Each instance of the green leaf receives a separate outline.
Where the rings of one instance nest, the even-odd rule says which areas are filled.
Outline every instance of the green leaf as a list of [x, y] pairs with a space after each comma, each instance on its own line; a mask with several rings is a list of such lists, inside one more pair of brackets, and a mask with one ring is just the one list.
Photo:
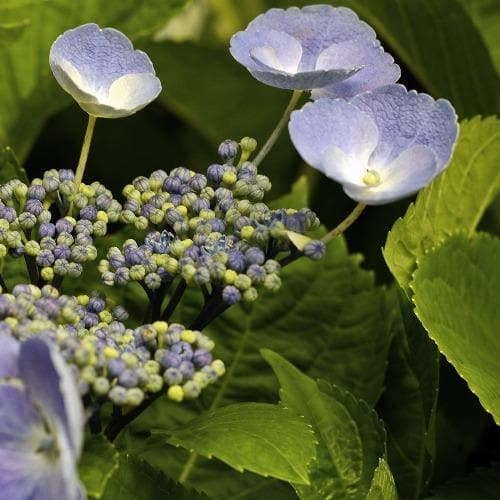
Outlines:
[[79, 466], [79, 476], [89, 496], [97, 498], [101, 498], [108, 481], [118, 467], [119, 455], [113, 445], [102, 435], [95, 435], [86, 440], [82, 457]]
[[500, 366], [498, 362], [500, 355], [500, 316], [498, 312], [498, 284], [500, 280], [500, 239], [493, 238], [485, 234], [479, 234], [470, 239], [459, 233], [420, 260], [412, 285], [417, 315], [431, 337], [437, 344], [440, 350], [457, 371], [467, 382], [470, 388], [478, 397], [483, 407], [492, 414], [496, 422], [500, 424]]
[[15, 43], [0, 46], [0, 73], [2, 77], [0, 81], [0, 146], [10, 144], [19, 155], [21, 159], [25, 158], [33, 142], [47, 118], [71, 103], [71, 98], [58, 86], [49, 69], [48, 58], [50, 46], [59, 34], [66, 30], [87, 22], [95, 22], [103, 26], [112, 26], [123, 31], [132, 39], [152, 33], [158, 27], [170, 16], [175, 14], [186, 0], [124, 0], [120, 2], [103, 2], [96, 0], [77, 2], [73, 0], [30, 1], [22, 0], [2, 0], [0, 7], [0, 17], [2, 25], [19, 26], [26, 24]]
[[271, 209], [290, 208], [298, 210], [310, 206], [309, 195], [309, 183], [306, 175], [302, 175], [292, 184], [290, 192], [268, 203], [268, 205]]
[[439, 353], [436, 346], [428, 336], [414, 315], [411, 306], [405, 298], [400, 297], [401, 314], [398, 323], [398, 332], [391, 347], [386, 378], [386, 388], [377, 406], [377, 410], [385, 425], [388, 441], [388, 460], [395, 477], [401, 496], [406, 499], [419, 499], [426, 488], [432, 473], [432, 464], [434, 453], [433, 431], [439, 383]]
[[209, 458], [214, 456], [239, 471], [249, 470], [255, 473], [301, 484], [308, 484], [307, 464], [315, 457], [314, 434], [304, 421], [289, 410], [278, 406], [260, 403], [237, 404], [206, 412], [199, 417], [189, 422], [182, 427], [171, 432], [168, 442], [176, 446], [181, 446], [191, 451]]
[[379, 464], [375, 471], [371, 485], [367, 496], [367, 500], [397, 500], [398, 496], [393, 476], [387, 463], [383, 458], [379, 458]]
[[500, 486], [500, 465], [497, 464], [491, 467], [478, 469], [470, 474], [455, 479], [450, 482], [434, 489], [434, 494], [427, 500], [489, 500], [497, 497]]
[[410, 205], [404, 217], [396, 221], [388, 236], [384, 250], [384, 256], [388, 266], [400, 285], [410, 295], [409, 284], [418, 259], [448, 236], [460, 229], [472, 235], [489, 204], [494, 200], [500, 189], [500, 121], [493, 117], [482, 119], [478, 117], [470, 121], [462, 122], [460, 136], [451, 163], [445, 171], [419, 194], [415, 203]]
[[[216, 342], [217, 356], [224, 360], [228, 369], [221, 385], [207, 389], [207, 396], [216, 399], [216, 404], [225, 405], [244, 400], [252, 400], [258, 394], [261, 399], [273, 401], [276, 391], [276, 382], [271, 370], [259, 355], [260, 348], [269, 348], [281, 354], [310, 376], [324, 379], [349, 391], [373, 405], [382, 392], [388, 351], [392, 337], [393, 314], [384, 289], [375, 286], [373, 274], [360, 268], [360, 257], [348, 255], [344, 241], [340, 237], [329, 244], [324, 258], [320, 262], [303, 258], [286, 267], [282, 273], [283, 286], [277, 294], [265, 294], [253, 304], [252, 308], [234, 307], [225, 312], [219, 319], [204, 330]], [[199, 303], [184, 303], [180, 322], [190, 324]]]
[[379, 458], [385, 455], [384, 430], [374, 411], [365, 403], [348, 392], [324, 382], [316, 382], [301, 372], [285, 359], [272, 351], [263, 349], [262, 354], [273, 369], [280, 383], [281, 389], [280, 393], [283, 404], [303, 416], [313, 428], [318, 441], [316, 460], [311, 464], [310, 471], [311, 484], [307, 486], [294, 484], [299, 497], [303, 499], [332, 498], [362, 498], [368, 493]]
[[109, 480], [106, 488], [102, 497], [103, 500], [123, 500], [128, 499], [155, 500], [165, 500], [169, 499], [176, 500], [200, 500], [209, 499], [206, 495], [189, 490], [169, 479], [161, 472], [154, 468], [146, 462], [138, 460], [132, 457], [121, 455], [119, 466]]
[[500, 5], [497, 0], [460, 0], [463, 6], [468, 12], [474, 23], [478, 28], [487, 45], [498, 73], [500, 71], [500, 38], [498, 35], [498, 27], [500, 23]]
[[29, 183], [25, 169], [19, 165], [19, 163], [13, 151], [9, 146], [5, 148], [0, 150], [0, 185], [8, 181], [16, 178], [26, 183]]

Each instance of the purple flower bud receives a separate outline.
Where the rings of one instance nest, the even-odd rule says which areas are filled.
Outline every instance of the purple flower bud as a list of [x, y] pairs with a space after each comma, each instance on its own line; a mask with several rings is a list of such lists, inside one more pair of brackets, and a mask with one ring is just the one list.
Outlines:
[[224, 168], [222, 165], [218, 164], [211, 164], [207, 169], [207, 179], [213, 184], [217, 185], [221, 182], [224, 172]]
[[112, 197], [104, 193], [101, 194], [96, 197], [96, 207], [101, 210], [106, 210], [110, 208], [112, 201]]
[[92, 297], [91, 297], [88, 304], [87, 305], [87, 311], [95, 313], [99, 313], [105, 309], [105, 305], [106, 305], [105, 301], [102, 297], [98, 296], [94, 296]]
[[36, 258], [36, 261], [38, 265], [44, 267], [51, 266], [54, 262], [55, 258], [51, 250], [47, 249], [42, 249]]
[[222, 233], [224, 233], [225, 229], [225, 224], [223, 220], [219, 218], [215, 218], [210, 220], [211, 227], [212, 231]]
[[113, 377], [118, 377], [125, 369], [125, 365], [124, 361], [120, 358], [112, 358], [108, 363], [108, 370], [109, 374]]
[[304, 250], [304, 255], [311, 259], [315, 260], [319, 260], [324, 256], [326, 249], [325, 243], [320, 240], [312, 240], [305, 245]]
[[155, 231], [149, 233], [145, 238], [144, 245], [148, 248], [155, 253], [164, 254], [168, 253], [168, 251], [172, 242], [175, 238], [173, 234], [165, 230], [161, 232]]
[[126, 260], [126, 262], [130, 265], [134, 265], [141, 264], [144, 258], [144, 254], [143, 253], [140, 249], [132, 247], [125, 247], [124, 250], [124, 256]]
[[151, 204], [147, 203], [144, 205], [143, 205], [140, 212], [144, 217], [149, 218], [154, 211], [155, 211], [155, 207]]
[[45, 189], [42, 185], [34, 184], [36, 185], [31, 185], [28, 190], [28, 198], [43, 201], [46, 195]]
[[53, 249], [53, 254], [56, 259], [60, 259], [67, 260], [70, 258], [71, 252], [70, 248], [68, 246], [64, 245], [58, 245]]
[[307, 220], [305, 214], [298, 212], [297, 213], [287, 216], [285, 222], [285, 226], [290, 230], [299, 233], [304, 233], [307, 229]]
[[193, 357], [193, 361], [195, 365], [197, 368], [201, 368], [211, 363], [212, 359], [212, 357], [211, 353], [210, 353], [204, 349], [197, 349], [194, 353]]
[[200, 248], [197, 246], [193, 245], [193, 246], [187, 248], [184, 253], [183, 256], [184, 257], [192, 259], [196, 261], [200, 254]]
[[182, 196], [179, 194], [172, 194], [169, 199], [169, 202], [173, 204], [175, 206], [179, 206], [182, 202]]
[[225, 161], [229, 161], [235, 158], [238, 153], [239, 149], [239, 145], [235, 141], [228, 139], [224, 140], [219, 146], [218, 151], [219, 156]]
[[129, 369], [125, 369], [119, 376], [119, 383], [123, 386], [129, 388], [134, 387], [137, 385], [138, 381], [138, 375], [136, 371]]
[[74, 178], [74, 173], [72, 170], [68, 169], [60, 169], [59, 172], [59, 177], [60, 181], [72, 181]]
[[126, 261], [124, 256], [121, 254], [114, 254], [108, 257], [110, 266], [112, 270], [116, 270], [126, 265]]
[[243, 254], [237, 249], [231, 249], [228, 253], [227, 267], [241, 273], [245, 268], [245, 258]]
[[204, 198], [199, 198], [194, 201], [194, 202], [191, 207], [193, 211], [197, 214], [199, 214], [201, 210], [210, 208], [210, 201]]
[[255, 264], [253, 264], [248, 267], [246, 274], [251, 278], [252, 282], [252, 283], [257, 285], [262, 284], [267, 274], [265, 270], [262, 266]]
[[182, 341], [175, 343], [171, 346], [171, 352], [178, 355], [182, 360], [191, 360], [193, 355], [193, 351], [191, 346], [189, 343]]
[[114, 282], [119, 285], [124, 285], [128, 283], [130, 279], [130, 273], [129, 269], [125, 267], [120, 267], [122, 268], [117, 269], [114, 276]]
[[252, 221], [249, 217], [243, 216], [241, 217], [239, 217], [234, 223], [234, 227], [237, 231], [241, 230], [242, 227], [246, 226], [250, 226], [252, 225]]
[[39, 227], [39, 235], [41, 238], [48, 237], [53, 237], [55, 234], [56, 228], [54, 224], [50, 223], [41, 223]]
[[56, 231], [59, 233], [63, 232], [70, 233], [73, 231], [73, 225], [69, 220], [65, 219], [60, 219], [55, 223]]
[[181, 180], [175, 177], [167, 177], [164, 182], [163, 185], [163, 190], [171, 194], [177, 194], [180, 192], [181, 184]]
[[14, 208], [5, 206], [0, 206], [0, 219], [4, 219], [11, 223], [16, 219], [16, 212]]
[[97, 209], [93, 206], [90, 205], [85, 207], [80, 210], [80, 217], [83, 219], [91, 221], [95, 221], [97, 217]]
[[99, 321], [97, 314], [90, 312], [86, 312], [83, 316], [83, 318], [82, 318], [85, 328], [90, 328], [97, 325]]
[[234, 199], [230, 198], [223, 198], [219, 203], [219, 208], [224, 212], [226, 212], [231, 209], [237, 207], [237, 203]]
[[76, 224], [74, 229], [76, 234], [82, 234], [91, 235], [93, 231], [92, 222], [88, 220], [79, 220]]
[[177, 167], [171, 171], [170, 175], [176, 177], [183, 183], [187, 183], [189, 182], [191, 178], [191, 174], [190, 170], [184, 167]]
[[183, 359], [177, 354], [173, 352], [169, 351], [166, 351], [163, 355], [161, 359], [159, 361], [161, 365], [165, 368], [169, 368], [171, 367], [178, 368], [181, 363]]
[[77, 234], [74, 240], [75, 244], [82, 246], [88, 246], [93, 244], [93, 240], [91, 236], [85, 233], [81, 233]]
[[194, 190], [192, 191], [194, 191], [199, 193], [202, 189], [206, 187], [207, 183], [207, 178], [203, 175], [198, 173], [193, 176], [189, 182], [190, 187]]
[[28, 199], [26, 203], [24, 209], [29, 212], [38, 217], [43, 210], [43, 205], [41, 201], [37, 199]]
[[241, 300], [241, 294], [239, 290], [235, 287], [231, 285], [227, 285], [229, 286], [224, 287], [222, 294], [222, 298], [225, 303], [229, 305], [231, 305], [235, 304]]

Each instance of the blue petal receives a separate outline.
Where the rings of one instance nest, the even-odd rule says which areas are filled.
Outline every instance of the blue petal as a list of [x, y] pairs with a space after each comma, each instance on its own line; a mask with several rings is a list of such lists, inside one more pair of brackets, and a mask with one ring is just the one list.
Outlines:
[[5, 334], [0, 334], [0, 378], [11, 377], [18, 377], [18, 358], [20, 347], [18, 341], [9, 335]]
[[[346, 172], [343, 167], [346, 166], [328, 160], [328, 150], [334, 155], [333, 146], [350, 159], [354, 159], [359, 167], [364, 168], [363, 161], [367, 161], [378, 143], [378, 130], [371, 117], [351, 104], [341, 99], [321, 99], [314, 102], [308, 103], [301, 109], [292, 113], [289, 125], [290, 136], [295, 147], [306, 162], [324, 173], [329, 177], [342, 183], [357, 176], [352, 170]], [[340, 160], [341, 154], [337, 154], [336, 157]]]
[[450, 102], [444, 99], [435, 100], [429, 95], [412, 91], [408, 92], [403, 85], [392, 84], [354, 97], [350, 102], [365, 112], [370, 114], [376, 123], [380, 133], [380, 142], [370, 162], [389, 164], [398, 157], [408, 147], [419, 144], [429, 147], [435, 154], [438, 164], [438, 172], [445, 168], [451, 156], [458, 134], [457, 116]]
[[19, 361], [20, 374], [34, 403], [40, 408], [48, 422], [49, 426], [59, 432], [63, 432], [69, 443], [75, 460], [80, 454], [83, 440], [83, 426], [85, 421], [83, 409], [77, 385], [68, 367], [58, 352], [46, 342], [38, 338], [32, 338], [22, 343]]

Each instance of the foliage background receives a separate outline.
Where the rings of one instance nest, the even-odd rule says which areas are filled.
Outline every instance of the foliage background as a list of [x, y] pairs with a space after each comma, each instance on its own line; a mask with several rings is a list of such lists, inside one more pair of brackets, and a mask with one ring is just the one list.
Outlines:
[[[124, 0], [0, 0], [0, 146], [11, 145], [32, 177], [49, 168], [71, 168], [76, 165], [86, 120], [85, 114], [61, 91], [50, 74], [47, 61], [49, 45], [64, 30], [89, 21], [120, 28], [151, 56], [164, 88], [159, 100], [133, 117], [122, 120], [99, 120], [85, 176], [100, 180], [116, 193], [128, 180], [159, 168], [168, 170], [181, 164], [200, 172], [216, 160], [216, 147], [224, 139], [250, 135], [262, 143], [274, 126], [288, 99], [287, 92], [261, 85], [231, 58], [227, 49], [230, 36], [267, 8], [313, 3], [300, 0]], [[403, 324], [391, 315], [397, 296], [373, 285], [393, 283], [381, 251], [392, 223], [405, 213], [410, 200], [370, 209], [347, 234], [347, 246], [339, 241], [320, 268], [303, 262], [301, 272], [289, 270], [280, 297], [263, 300], [248, 318], [246, 331], [253, 350], [236, 377], [230, 378], [223, 394], [214, 396], [227, 403], [242, 400], [276, 400], [276, 383], [270, 370], [257, 378], [254, 373], [266, 363], [254, 359], [260, 347], [272, 347], [312, 376], [326, 377], [330, 366], [331, 378], [377, 406], [390, 432], [400, 432], [396, 425], [422, 410], [411, 407], [417, 397], [405, 386], [384, 392], [384, 384], [410, 373], [423, 388], [426, 368], [418, 368], [418, 338], [407, 333], [422, 328], [417, 324]], [[383, 43], [402, 67], [405, 86], [452, 100], [461, 119], [498, 114], [500, 107], [500, 4], [495, 0], [342, 0], [329, 3], [350, 7], [374, 27]], [[435, 422], [430, 430], [430, 408], [419, 414], [424, 431], [416, 441], [431, 432], [435, 437], [435, 451], [422, 449], [418, 452], [435, 454], [431, 487], [500, 459], [500, 431], [455, 371], [441, 356], [438, 399]], [[302, 173], [307, 177], [307, 188], [294, 192], [313, 207], [326, 227], [332, 227], [354, 207], [338, 186], [302, 163], [285, 133], [261, 167], [273, 182], [273, 197], [285, 195]], [[206, 491], [219, 493], [208, 473], [223, 472], [230, 492], [255, 484], [248, 474], [240, 476], [218, 462], [201, 461], [192, 481]], [[240, 337], [233, 339], [240, 312], [227, 315], [211, 332], [226, 357], [240, 346]], [[498, 236], [500, 229], [500, 202], [497, 197], [482, 220], [479, 227]], [[266, 331], [267, 315], [288, 302], [296, 308], [283, 324], [272, 324], [272, 331]], [[175, 476], [184, 457], [168, 459], [154, 452], [146, 458]], [[343, 297], [334, 306], [337, 327], [330, 325], [332, 316], [323, 312], [332, 304], [320, 302], [324, 291]], [[342, 343], [356, 339], [366, 335], [367, 351], [376, 352], [377, 358]], [[138, 425], [136, 432], [158, 422], [159, 407], [154, 407]], [[353, 319], [349, 317], [349, 299], [358, 300], [362, 293], [366, 303]], [[263, 482], [259, 495], [271, 486], [285, 498], [291, 494], [288, 485]], [[347, 350], [346, 368], [336, 359], [337, 345]], [[310, 330], [312, 317], [319, 321], [315, 337], [300, 335]], [[359, 331], [355, 327], [362, 316], [370, 317], [370, 325]], [[197, 409], [185, 408], [177, 418], [189, 418]], [[315, 286], [303, 292], [303, 279], [313, 280]], [[311, 362], [328, 345], [324, 361]], [[410, 344], [405, 344], [397, 332], [405, 330]], [[424, 467], [417, 457], [419, 475], [425, 476]], [[347, 247], [351, 254], [363, 253], [364, 260], [347, 255]], [[289, 332], [298, 333], [289, 346]], [[437, 366], [437, 352], [429, 355]], [[386, 359], [390, 366], [384, 382]], [[250, 493], [233, 498], [252, 498]], [[426, 481], [412, 478], [410, 484]], [[384, 366], [378, 370], [374, 358]], [[189, 302], [182, 313], [189, 314]]]

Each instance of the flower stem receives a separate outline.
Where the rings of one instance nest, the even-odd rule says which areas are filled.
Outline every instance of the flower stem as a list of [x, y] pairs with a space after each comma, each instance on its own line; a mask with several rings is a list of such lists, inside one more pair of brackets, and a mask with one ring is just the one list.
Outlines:
[[7, 286], [4, 280], [2, 275], [0, 273], [0, 282], [1, 292], [4, 293], [9, 293], [8, 287]]
[[[81, 151], [77, 168], [75, 173], [74, 184], [75, 189], [74, 193], [75, 195], [79, 192], [79, 187], [83, 178], [88, 157], [90, 146], [92, 139], [96, 118], [95, 116], [89, 115], [87, 126]], [[71, 203], [69, 213], [72, 213], [73, 203]]]
[[303, 92], [299, 90], [294, 90], [292, 94], [291, 98], [283, 114], [279, 121], [264, 145], [252, 162], [257, 166], [262, 162], [276, 142], [289, 119], [290, 115], [295, 108]]
[[322, 239], [323, 242], [326, 243], [330, 242], [331, 240], [345, 232], [359, 217], [366, 207], [366, 204], [358, 203], [349, 215], [340, 223], [333, 229], [325, 235]]
[[168, 321], [179, 303], [185, 291], [187, 286], [185, 280], [181, 279], [172, 295], [170, 300], [162, 314], [160, 318], [164, 321]]

